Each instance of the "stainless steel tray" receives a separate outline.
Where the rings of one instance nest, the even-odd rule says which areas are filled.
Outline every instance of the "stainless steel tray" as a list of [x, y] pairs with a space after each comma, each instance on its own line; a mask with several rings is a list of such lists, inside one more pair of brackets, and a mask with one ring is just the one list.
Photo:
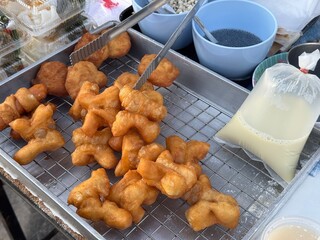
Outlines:
[[[253, 161], [240, 149], [234, 149], [220, 145], [213, 141], [214, 134], [227, 122], [240, 106], [248, 94], [247, 90], [205, 68], [193, 61], [171, 50], [167, 57], [179, 67], [181, 74], [176, 83], [168, 88], [161, 88], [157, 90], [163, 94], [168, 111], [168, 115], [161, 124], [161, 135], [157, 141], [164, 143], [165, 137], [174, 134], [180, 135], [185, 139], [195, 139], [205, 141], [211, 144], [210, 152], [202, 162], [203, 172], [210, 177], [213, 187], [222, 192], [230, 194], [236, 198], [241, 208], [241, 217], [239, 226], [232, 231], [219, 226], [213, 226], [200, 232], [195, 232], [188, 226], [184, 213], [188, 206], [183, 200], [171, 200], [161, 195], [153, 205], [145, 207], [146, 215], [140, 223], [122, 231], [111, 229], [107, 227], [101, 222], [94, 223], [83, 219], [75, 213], [75, 208], [66, 204], [68, 195], [72, 188], [89, 177], [92, 170], [98, 168], [97, 164], [80, 167], [72, 166], [70, 154], [75, 148], [71, 140], [72, 131], [80, 126], [80, 122], [74, 122], [67, 113], [71, 105], [68, 99], [51, 97], [47, 99], [57, 105], [57, 111], [54, 117], [59, 129], [67, 140], [64, 147], [54, 152], [41, 154], [31, 163], [25, 166], [20, 166], [11, 157], [23, 143], [10, 139], [8, 128], [0, 133], [0, 169], [1, 177], [22, 193], [47, 216], [54, 223], [63, 230], [67, 237], [79, 239], [195, 239], [237, 239], [250, 238], [262, 224], [271, 213], [270, 209], [278, 205], [297, 180], [307, 170], [302, 170], [288, 187], [283, 188], [269, 175], [262, 163]], [[106, 61], [101, 70], [108, 74], [109, 84], [124, 71], [136, 72], [139, 60], [145, 53], [158, 53], [161, 45], [130, 28], [132, 47], [130, 54], [120, 59]], [[0, 102], [4, 100], [6, 96], [23, 86], [28, 86], [38, 70], [41, 62], [56, 60], [68, 63], [69, 55], [73, 48], [73, 43], [60, 51], [52, 54], [40, 62], [35, 63], [13, 76], [0, 83]], [[303, 169], [307, 168], [319, 154], [320, 135], [318, 130], [314, 129], [301, 155], [301, 160], [306, 163]], [[110, 170], [108, 174], [112, 183], [118, 180]]]

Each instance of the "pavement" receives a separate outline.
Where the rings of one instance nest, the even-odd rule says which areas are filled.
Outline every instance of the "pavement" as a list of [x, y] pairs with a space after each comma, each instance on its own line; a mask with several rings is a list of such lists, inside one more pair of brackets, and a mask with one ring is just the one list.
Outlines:
[[[45, 218], [32, 206], [22, 198], [14, 191], [8, 185], [4, 184], [3, 187], [9, 200], [12, 207], [23, 232], [25, 239], [30, 240], [63, 240], [67, 238], [62, 234]], [[3, 240], [20, 240], [12, 237], [2, 214], [0, 214], [0, 239]]]

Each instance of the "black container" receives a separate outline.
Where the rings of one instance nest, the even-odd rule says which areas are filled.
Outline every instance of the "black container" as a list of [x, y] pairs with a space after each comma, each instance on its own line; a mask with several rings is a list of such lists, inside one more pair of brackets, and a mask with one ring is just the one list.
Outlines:
[[[288, 63], [300, 69], [298, 61], [298, 57], [303, 53], [305, 52], [307, 53], [311, 53], [317, 49], [320, 51], [320, 43], [305, 43], [296, 46], [290, 49], [287, 57]], [[319, 60], [314, 71], [309, 71], [310, 74], [314, 74], [320, 78], [320, 62]]]

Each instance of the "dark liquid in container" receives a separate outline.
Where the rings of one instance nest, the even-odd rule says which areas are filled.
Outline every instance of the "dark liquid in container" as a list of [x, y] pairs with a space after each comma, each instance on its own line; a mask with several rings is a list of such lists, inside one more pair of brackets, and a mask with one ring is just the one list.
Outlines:
[[262, 42], [262, 40], [254, 34], [251, 33], [247, 31], [236, 29], [221, 29], [211, 32], [211, 34], [217, 39], [218, 43], [217, 44], [230, 47], [244, 47], [254, 45]]

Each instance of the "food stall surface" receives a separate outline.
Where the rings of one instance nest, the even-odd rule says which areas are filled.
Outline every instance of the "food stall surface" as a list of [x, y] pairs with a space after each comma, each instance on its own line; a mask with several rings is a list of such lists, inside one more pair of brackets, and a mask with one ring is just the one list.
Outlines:
[[[31, 206], [21, 198], [8, 186], [4, 185], [5, 190], [8, 196], [12, 206], [16, 214], [26, 238], [27, 239], [68, 239], [64, 235], [56, 232], [55, 227]], [[1, 239], [13, 239], [8, 236], [6, 227], [2, 224], [3, 220], [0, 215], [1, 222], [0, 220], [0, 233]], [[319, 29], [319, 25], [320, 21], [313, 25]], [[302, 38], [299, 42], [309, 41]]]

